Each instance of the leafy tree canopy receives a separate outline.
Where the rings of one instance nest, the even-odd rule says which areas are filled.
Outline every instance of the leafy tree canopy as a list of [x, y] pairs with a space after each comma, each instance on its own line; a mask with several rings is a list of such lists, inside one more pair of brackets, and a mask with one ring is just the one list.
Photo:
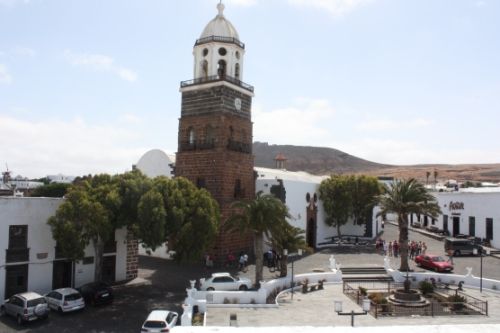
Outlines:
[[35, 188], [31, 194], [32, 197], [62, 197], [66, 194], [68, 189], [70, 186], [70, 184], [64, 183], [49, 183]]

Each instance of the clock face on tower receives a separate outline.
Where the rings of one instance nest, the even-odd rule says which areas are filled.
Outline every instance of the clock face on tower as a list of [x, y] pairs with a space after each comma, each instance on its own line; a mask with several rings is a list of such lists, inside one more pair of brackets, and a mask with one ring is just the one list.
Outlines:
[[234, 103], [236, 110], [240, 111], [241, 109], [242, 103], [240, 98], [235, 98]]

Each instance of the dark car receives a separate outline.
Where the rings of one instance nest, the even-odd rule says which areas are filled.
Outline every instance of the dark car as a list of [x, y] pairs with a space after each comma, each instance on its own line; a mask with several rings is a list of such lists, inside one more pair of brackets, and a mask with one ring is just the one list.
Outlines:
[[453, 256], [469, 255], [473, 255], [478, 252], [478, 245], [476, 245], [475, 241], [471, 239], [455, 238], [446, 238], [444, 242], [444, 248], [447, 253], [450, 249], [453, 253]]
[[114, 297], [112, 289], [108, 284], [101, 282], [95, 282], [93, 283], [85, 284], [78, 288], [77, 289], [83, 297], [86, 304], [94, 305], [111, 303], [113, 301]]
[[450, 272], [453, 270], [453, 266], [445, 260], [442, 256], [429, 254], [420, 255], [415, 258], [415, 261], [418, 266], [436, 271], [437, 272]]

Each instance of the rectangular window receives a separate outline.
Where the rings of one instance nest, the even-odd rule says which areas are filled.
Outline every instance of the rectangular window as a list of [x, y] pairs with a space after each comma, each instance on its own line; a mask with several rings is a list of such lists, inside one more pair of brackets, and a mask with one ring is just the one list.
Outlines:
[[475, 218], [474, 216], [470, 216], [469, 219], [469, 235], [471, 236], [475, 236]]
[[446, 233], [448, 230], [448, 215], [443, 215], [443, 229]]
[[28, 226], [26, 225], [13, 225], [9, 226], [9, 249], [23, 249], [27, 248], [27, 236]]
[[493, 239], [493, 219], [491, 218], [486, 218], [486, 239], [491, 240]]

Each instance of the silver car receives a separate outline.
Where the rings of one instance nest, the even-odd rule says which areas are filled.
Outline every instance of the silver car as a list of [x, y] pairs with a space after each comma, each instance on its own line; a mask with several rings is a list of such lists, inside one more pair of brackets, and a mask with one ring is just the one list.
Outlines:
[[59, 312], [67, 312], [79, 310], [83, 309], [85, 307], [85, 303], [83, 298], [81, 294], [76, 290], [72, 288], [61, 288], [52, 291], [44, 296], [47, 302], [49, 307], [50, 308]]
[[46, 319], [49, 314], [49, 309], [44, 297], [34, 292], [26, 292], [18, 294], [12, 296], [1, 306], [0, 311], [1, 314], [6, 314], [15, 317], [19, 325], [23, 324], [24, 322], [36, 320], [37, 318]]

